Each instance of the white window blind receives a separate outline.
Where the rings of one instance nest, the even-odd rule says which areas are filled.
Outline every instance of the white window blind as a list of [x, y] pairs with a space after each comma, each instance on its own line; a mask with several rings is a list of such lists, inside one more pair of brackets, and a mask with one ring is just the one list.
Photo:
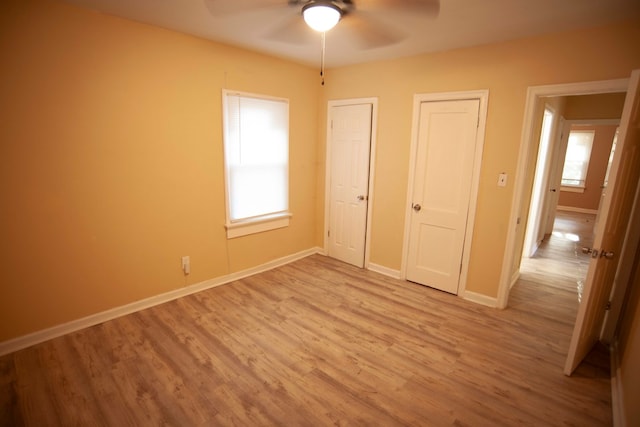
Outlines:
[[288, 212], [288, 100], [263, 98], [258, 95], [253, 95], [224, 92], [225, 102], [225, 136], [224, 140], [227, 194], [227, 211], [229, 224], [251, 221], [260, 221]]
[[563, 170], [561, 183], [563, 186], [584, 188], [590, 159], [595, 132], [593, 131], [571, 131], [569, 136], [566, 155]]

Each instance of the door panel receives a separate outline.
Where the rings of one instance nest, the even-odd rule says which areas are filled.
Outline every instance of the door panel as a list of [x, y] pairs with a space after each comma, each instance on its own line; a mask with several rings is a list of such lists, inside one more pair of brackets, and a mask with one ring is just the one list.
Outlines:
[[[584, 358], [599, 338], [607, 304], [615, 277], [619, 256], [628, 228], [630, 217], [631, 210], [640, 172], [640, 83], [640, 69], [632, 72], [621, 120], [618, 142], [610, 171], [609, 181], [601, 204], [598, 224], [596, 226], [593, 246], [598, 252], [597, 256], [591, 260], [584, 288], [583, 299], [579, 308], [564, 371], [569, 376]], [[613, 252], [612, 259], [600, 255], [607, 252]]]
[[479, 112], [479, 100], [423, 102], [420, 107], [418, 134], [418, 143], [412, 200], [415, 208], [411, 211], [406, 279], [452, 293], [457, 294], [460, 274], [473, 172], [473, 167]]
[[564, 118], [560, 116], [558, 127], [560, 131], [559, 137], [554, 145], [551, 163], [551, 170], [547, 197], [548, 201], [546, 216], [546, 224], [544, 234], [549, 236], [553, 231], [554, 225], [561, 187], [562, 174], [568, 141], [568, 136], [571, 126], [567, 126]]
[[549, 152], [556, 120], [554, 111], [547, 106], [545, 106], [537, 156], [532, 193], [526, 229], [523, 256], [529, 257], [533, 257], [544, 237], [544, 206], [547, 199], [548, 182], [550, 162], [549, 161]]
[[329, 256], [336, 258], [359, 267], [363, 267], [365, 246], [370, 152], [372, 109], [372, 104], [333, 106], [330, 112], [330, 119], [332, 124], [330, 141], [331, 159], [329, 230]]

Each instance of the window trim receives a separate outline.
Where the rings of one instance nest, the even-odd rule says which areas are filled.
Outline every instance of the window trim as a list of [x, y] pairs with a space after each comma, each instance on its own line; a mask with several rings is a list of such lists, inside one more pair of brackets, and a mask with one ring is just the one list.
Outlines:
[[[290, 185], [289, 181], [290, 173], [290, 158], [287, 156], [287, 206], [285, 210], [243, 219], [231, 220], [230, 209], [229, 169], [228, 168], [226, 154], [226, 144], [228, 128], [228, 96], [236, 96], [253, 98], [263, 100], [270, 100], [280, 102], [285, 102], [287, 109], [287, 126], [289, 127], [289, 99], [285, 98], [239, 91], [226, 89], [222, 89], [222, 127], [223, 139], [222, 143], [223, 151], [223, 164], [225, 200], [225, 227], [228, 240], [229, 239], [286, 227], [289, 225], [290, 219], [293, 215], [290, 211]], [[289, 128], [287, 130], [287, 152], [290, 152]]]
[[587, 187], [576, 185], [577, 186], [567, 185], [566, 184], [561, 186], [561, 191], [564, 192], [580, 193], [584, 193], [584, 192], [586, 188]]
[[280, 213], [258, 217], [247, 220], [243, 220], [224, 224], [227, 231], [227, 238], [229, 239], [276, 229], [287, 227], [292, 216], [291, 212], [282, 212]]

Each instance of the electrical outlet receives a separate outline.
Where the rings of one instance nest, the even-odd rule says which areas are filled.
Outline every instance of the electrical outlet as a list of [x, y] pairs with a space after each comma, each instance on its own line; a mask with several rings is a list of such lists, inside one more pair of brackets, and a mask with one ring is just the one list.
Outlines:
[[182, 264], [182, 268], [185, 275], [191, 274], [190, 273], [190, 257], [188, 256], [184, 256], [181, 258]]

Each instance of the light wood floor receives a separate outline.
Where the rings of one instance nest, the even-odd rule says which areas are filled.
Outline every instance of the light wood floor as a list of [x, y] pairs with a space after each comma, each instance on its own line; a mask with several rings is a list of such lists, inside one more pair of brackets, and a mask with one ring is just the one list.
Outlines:
[[553, 233], [545, 238], [533, 258], [522, 258], [521, 269], [521, 278], [528, 281], [536, 281], [548, 286], [554, 286], [575, 291], [579, 301], [581, 296], [583, 283], [586, 277], [590, 256], [582, 253], [582, 247], [591, 247], [593, 242], [593, 231], [597, 215], [592, 214], [558, 211], [554, 222]]
[[577, 303], [574, 290], [523, 279], [513, 288], [509, 308], [503, 311], [484, 307], [426, 287], [389, 278], [316, 255], [264, 273], [89, 328], [0, 358], [0, 425], [63, 426], [191, 425], [249, 426], [400, 425], [515, 426], [528, 425], [599, 426], [612, 424], [608, 360], [596, 351], [571, 379], [561, 374]]

